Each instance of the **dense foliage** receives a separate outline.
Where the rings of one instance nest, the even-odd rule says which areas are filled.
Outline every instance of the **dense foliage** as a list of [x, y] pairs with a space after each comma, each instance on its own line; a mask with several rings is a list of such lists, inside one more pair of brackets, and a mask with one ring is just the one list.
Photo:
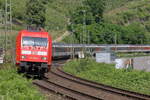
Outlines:
[[33, 87], [31, 80], [27, 80], [27, 79], [22, 77], [22, 76], [17, 74], [15, 69], [8, 68], [6, 69], [1, 69], [0, 72], [0, 99], [3, 100], [45, 100], [45, 98], [40, 94], [38, 90], [35, 89], [35, 87]]
[[[136, 1], [139, 1], [139, 0], [106, 0], [107, 2], [106, 2], [106, 9], [105, 10], [107, 12], [107, 11], [110, 11], [112, 10], [127, 5], [128, 3], [133, 1], [135, 3]], [[135, 1], [135, 2], [134, 1]]]
[[29, 0], [26, 5], [27, 8], [26, 13], [26, 20], [28, 25], [32, 25], [33, 24], [37, 26], [44, 27], [45, 26], [46, 16], [45, 17], [46, 9], [46, 4], [49, 2], [46, 0]]
[[[107, 43], [111, 44], [115, 43], [140, 44], [145, 43], [143, 44], [148, 44], [150, 39], [149, 37], [150, 29], [150, 13], [149, 15], [150, 4], [149, 0], [24, 0], [20, 2], [20, 0], [13, 0], [12, 5], [13, 19], [13, 23], [18, 27], [14, 29], [21, 29], [20, 25], [35, 23], [41, 26], [50, 31], [50, 32], [55, 34], [60, 33], [59, 36], [60, 35], [64, 33], [64, 32], [68, 30], [73, 33], [73, 37], [69, 36], [64, 40], [68, 40], [68, 37], [74, 38], [76, 42], [85, 43]], [[4, 8], [4, 4], [5, 0], [0, 0], [0, 8]], [[57, 37], [59, 35], [54, 35]], [[137, 31], [134, 29], [137, 28]], [[102, 38], [104, 37], [105, 39]]]
[[[33, 17], [32, 16], [33, 20], [37, 21], [41, 23], [41, 19], [39, 19], [41, 16], [43, 20], [43, 16], [45, 21], [44, 23], [45, 29], [52, 35], [53, 39], [59, 36], [65, 32], [67, 31], [67, 24], [69, 23], [69, 19], [70, 13], [68, 12], [72, 12], [79, 6], [80, 6], [83, 0], [32, 0], [30, 1], [35, 1], [33, 5], [37, 4], [38, 9], [39, 8], [37, 2], [46, 1], [46, 5], [44, 2], [44, 7], [46, 7], [46, 10], [44, 14], [42, 13], [36, 13]], [[28, 1], [30, 0], [21, 0], [23, 1], [17, 0], [12, 0], [12, 4], [13, 22], [13, 28], [14, 30], [18, 30], [25, 29], [27, 25], [27, 22], [29, 23], [33, 23], [31, 22], [30, 22], [31, 18], [26, 15], [28, 9], [31, 14], [31, 10], [27, 7], [32, 7], [26, 3], [30, 2]], [[5, 0], [0, 0], [0, 9], [2, 8], [4, 9]], [[39, 14], [40, 15], [39, 17], [35, 16]], [[27, 21], [28, 20], [29, 18], [29, 21]], [[41, 24], [40, 26], [42, 26]]]
[[113, 64], [109, 64], [97, 63], [95, 61], [88, 59], [84, 59], [82, 60], [74, 60], [65, 64], [64, 69], [65, 71], [77, 76], [90, 80], [92, 80], [98, 82], [115, 87], [120, 88], [127, 90], [138, 92], [146, 94], [150, 94], [150, 90], [149, 92], [150, 86], [150, 73], [148, 72], [141, 71], [137, 71], [129, 69], [115, 69]]
[[[148, 44], [150, 39], [149, 36], [149, 26], [148, 22], [145, 26], [141, 24], [142, 23], [138, 21], [134, 22], [133, 20], [137, 17], [131, 17], [134, 16], [134, 12], [130, 13], [126, 12], [121, 18], [125, 18], [124, 19], [123, 21], [122, 19], [120, 23], [119, 20], [119, 18], [114, 20], [117, 21], [118, 21], [118, 23], [113, 23], [114, 19], [113, 21], [111, 17], [108, 16], [112, 16], [113, 15], [106, 16], [106, 13], [111, 13], [107, 11], [109, 10], [108, 9], [116, 8], [114, 7], [110, 8], [107, 8], [108, 4], [112, 3], [112, 5], [117, 4], [117, 1], [113, 0], [114, 1], [105, 0], [99, 1], [101, 0], [85, 0], [84, 2], [84, 6], [78, 8], [75, 13], [71, 14], [71, 25], [69, 25], [69, 29], [73, 32], [77, 40], [81, 43], [87, 43], [106, 44], [115, 44], [113, 43], [122, 44]], [[115, 7], [119, 7], [123, 4], [121, 3], [124, 1], [120, 0], [120, 6], [118, 5]], [[141, 20], [145, 20], [145, 17], [148, 18], [147, 15]], [[142, 8], [143, 13], [150, 15], [149, 14], [144, 12]], [[135, 1], [132, 3], [136, 2], [136, 0], [132, 0]], [[107, 17], [110, 17], [109, 18], [107, 21]], [[130, 1], [126, 0], [129, 2], [132, 2]], [[145, 8], [145, 9], [149, 10], [146, 8]], [[117, 15], [120, 16], [120, 14]], [[86, 3], [89, 2], [91, 3]], [[98, 21], [96, 20], [99, 19]], [[104, 17], [103, 15], [104, 13]], [[97, 17], [98, 15], [98, 19]]]

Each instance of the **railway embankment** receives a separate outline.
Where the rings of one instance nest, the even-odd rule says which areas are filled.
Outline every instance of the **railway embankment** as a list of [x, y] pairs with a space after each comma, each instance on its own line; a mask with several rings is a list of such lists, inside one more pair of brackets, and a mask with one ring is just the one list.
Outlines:
[[150, 81], [150, 73], [148, 72], [133, 70], [129, 68], [127, 69], [115, 69], [114, 64], [112, 64], [96, 63], [95, 61], [88, 59], [84, 60], [76, 60], [78, 59], [74, 60], [65, 64], [64, 68], [63, 66], [64, 71], [65, 71], [79, 77], [94, 81], [96, 82], [105, 84], [113, 87], [120, 88], [126, 90], [132, 91], [144, 94], [150, 95], [150, 90], [149, 92], [150, 86], [149, 87]]
[[[10, 67], [5, 68], [3, 67], [0, 71], [0, 100], [45, 100], [45, 98], [32, 84], [32, 80], [26, 79], [26, 78], [22, 76], [24, 75], [19, 75], [16, 70], [17, 69], [10, 68], [12, 67], [8, 68]], [[10, 65], [5, 65], [8, 66]]]

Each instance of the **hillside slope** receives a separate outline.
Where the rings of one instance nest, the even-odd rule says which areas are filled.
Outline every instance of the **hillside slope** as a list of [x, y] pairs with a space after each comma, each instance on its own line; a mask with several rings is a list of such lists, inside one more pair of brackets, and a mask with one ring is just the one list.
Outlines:
[[125, 3], [121, 6], [105, 12], [104, 15], [105, 21], [115, 24], [124, 25], [128, 25], [134, 23], [138, 23], [142, 25], [149, 31], [150, 31], [149, 29], [150, 27], [150, 1], [148, 0], [127, 0], [129, 1]]
[[[107, 0], [104, 14], [104, 18], [105, 22], [119, 25], [124, 26], [126, 26], [131, 25], [136, 23], [137, 24], [145, 29], [148, 35], [150, 32], [150, 0]], [[62, 36], [65, 31], [66, 33], [67, 27], [68, 23], [69, 25], [69, 20], [70, 16], [69, 12], [74, 12], [74, 10], [78, 7], [82, 5], [82, 1], [85, 1], [83, 0], [49, 0], [49, 3], [47, 4], [46, 17], [46, 29], [52, 34], [53, 38], [56, 38], [57, 36], [61, 36], [62, 33]], [[26, 6], [26, 2], [29, 0], [22, 0], [22, 2], [19, 1], [21, 0], [13, 0], [12, 5], [13, 18], [14, 20], [19, 22], [25, 24], [25, 18]], [[0, 8], [3, 8], [5, 0], [0, 0]], [[22, 28], [26, 28], [25, 27], [21, 27], [20, 29], [20, 25], [14, 27], [19, 30]]]
[[[70, 18], [69, 12], [72, 12], [75, 8], [76, 10], [76, 7], [80, 6], [83, 0], [49, 0], [49, 3], [47, 5], [46, 16], [45, 14], [46, 18], [46, 26], [45, 28], [50, 32], [53, 37], [54, 38], [58, 36], [59, 34], [59, 36], [65, 32], [66, 30], [66, 29], [68, 22], [69, 16]], [[13, 20], [14, 24], [18, 24], [19, 25], [14, 25], [14, 27], [12, 28], [19, 30], [26, 27], [23, 27], [27, 25], [24, 24], [26, 24], [25, 20], [26, 12], [26, 2], [30, 0], [22, 0], [20, 3], [20, 0], [12, 0], [12, 10]], [[4, 9], [5, 0], [0, 0], [0, 9], [2, 8]], [[20, 28], [20, 24], [17, 23], [22, 23], [23, 26], [21, 27]]]
[[48, 7], [47, 5], [46, 17], [47, 21], [46, 22], [46, 29], [47, 29], [51, 32], [54, 39], [56, 39], [56, 37], [63, 35], [64, 32], [66, 32], [68, 23], [69, 23], [69, 19], [70, 15], [69, 12], [73, 12], [78, 6], [80, 6], [83, 0], [53, 0], [53, 2], [49, 2]]

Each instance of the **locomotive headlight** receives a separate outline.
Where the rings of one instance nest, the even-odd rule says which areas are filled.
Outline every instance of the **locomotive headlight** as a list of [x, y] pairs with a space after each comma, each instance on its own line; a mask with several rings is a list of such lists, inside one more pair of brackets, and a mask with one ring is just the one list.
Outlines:
[[46, 56], [47, 54], [47, 52], [38, 51], [37, 54], [37, 55], [41, 55]]
[[47, 57], [41, 57], [42, 60], [47, 60]]
[[25, 56], [21, 56], [22, 59], [25, 59], [27, 57]]

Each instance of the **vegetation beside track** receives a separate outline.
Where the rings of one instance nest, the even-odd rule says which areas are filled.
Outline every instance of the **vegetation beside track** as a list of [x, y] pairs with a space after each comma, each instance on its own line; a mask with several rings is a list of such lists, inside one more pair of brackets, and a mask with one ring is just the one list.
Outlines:
[[128, 52], [130, 53], [117, 53], [117, 57], [120, 57], [118, 58], [122, 57], [129, 58], [129, 57], [134, 58], [132, 57], [137, 57], [150, 56], [150, 53], [138, 52], [130, 52], [132, 53]]
[[[12, 68], [2, 68], [0, 71], [0, 99], [3, 100], [45, 100], [44, 95], [43, 97], [37, 89], [36, 91], [36, 88], [32, 85], [32, 81], [22, 77], [22, 75], [17, 74], [16, 70]], [[5, 65], [8, 66], [10, 65]]]
[[108, 85], [119, 88], [123, 89], [137, 92], [145, 94], [149, 94], [150, 96], [150, 90], [149, 92], [150, 86], [150, 74], [149, 72], [139, 71], [128, 69], [116, 69], [114, 68], [114, 64], [112, 64], [96, 63], [95, 61], [88, 59], [84, 59], [80, 60], [74, 59], [76, 60], [71, 61], [66, 64], [65, 65], [63, 69], [65, 69], [63, 70], [79, 77], [81, 77], [90, 80], [94, 81]]

